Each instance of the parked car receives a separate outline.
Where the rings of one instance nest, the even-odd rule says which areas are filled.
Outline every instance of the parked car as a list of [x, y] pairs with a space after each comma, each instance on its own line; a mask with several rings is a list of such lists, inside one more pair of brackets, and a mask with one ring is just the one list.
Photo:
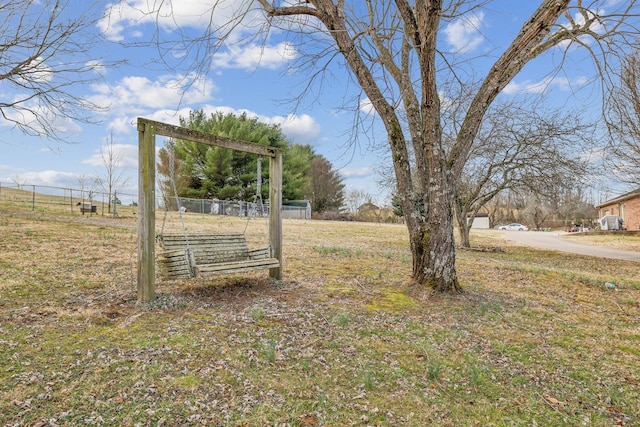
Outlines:
[[504, 225], [499, 227], [499, 230], [507, 230], [524, 231], [528, 231], [528, 227], [524, 225], [517, 223], [510, 223], [512, 224]]

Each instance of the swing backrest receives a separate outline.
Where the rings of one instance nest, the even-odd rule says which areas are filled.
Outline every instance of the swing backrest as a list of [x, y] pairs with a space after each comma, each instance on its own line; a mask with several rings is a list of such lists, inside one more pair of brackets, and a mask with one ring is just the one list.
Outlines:
[[191, 233], [185, 238], [184, 234], [177, 233], [173, 234], [163, 234], [157, 237], [162, 248], [166, 251], [185, 251], [187, 247], [193, 251], [195, 258], [196, 264], [222, 263], [246, 259], [248, 256], [248, 249], [245, 237], [242, 233], [227, 233], [221, 234], [201, 233], [195, 234]]

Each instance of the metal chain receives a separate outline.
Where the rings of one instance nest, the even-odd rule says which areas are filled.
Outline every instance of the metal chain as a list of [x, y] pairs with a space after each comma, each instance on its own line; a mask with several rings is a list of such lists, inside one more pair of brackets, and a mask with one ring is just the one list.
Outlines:
[[182, 208], [175, 181], [175, 144], [172, 138], [168, 143], [169, 151], [169, 166], [170, 180], [173, 189], [176, 202], [185, 240], [186, 248], [186, 257], [191, 277], [195, 276], [194, 268], [195, 262], [195, 258], [193, 252], [190, 247], [188, 235], [183, 215]]

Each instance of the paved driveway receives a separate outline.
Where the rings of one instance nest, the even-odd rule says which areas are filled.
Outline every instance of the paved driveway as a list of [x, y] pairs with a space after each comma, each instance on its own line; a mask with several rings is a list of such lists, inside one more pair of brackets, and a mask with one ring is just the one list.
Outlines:
[[560, 231], [546, 232], [540, 232], [530, 231], [526, 232], [514, 231], [503, 231], [507, 239], [517, 242], [521, 244], [537, 248], [591, 256], [604, 258], [619, 259], [640, 262], [640, 252], [626, 251], [586, 244], [563, 238], [568, 233]]

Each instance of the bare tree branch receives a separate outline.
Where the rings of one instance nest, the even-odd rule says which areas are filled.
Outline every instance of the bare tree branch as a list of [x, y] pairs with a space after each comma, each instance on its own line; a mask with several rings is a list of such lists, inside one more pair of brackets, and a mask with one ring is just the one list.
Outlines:
[[636, 51], [627, 57], [623, 63], [618, 82], [612, 91], [611, 95], [608, 99], [606, 118], [611, 140], [604, 152], [606, 163], [619, 179], [633, 189], [640, 187], [640, 53]]
[[81, 95], [76, 88], [96, 81], [101, 78], [100, 70], [110, 65], [91, 55], [91, 49], [99, 40], [95, 27], [100, 17], [99, 3], [87, 2], [79, 6], [64, 0], [22, 1], [12, 0], [0, 6], [0, 32], [3, 36], [0, 46], [0, 81], [4, 93], [11, 96], [0, 101], [0, 116], [8, 123], [29, 135], [43, 135], [58, 141], [64, 140], [66, 129], [75, 126], [73, 122], [96, 122], [93, 112], [103, 110], [105, 106], [98, 106]]

